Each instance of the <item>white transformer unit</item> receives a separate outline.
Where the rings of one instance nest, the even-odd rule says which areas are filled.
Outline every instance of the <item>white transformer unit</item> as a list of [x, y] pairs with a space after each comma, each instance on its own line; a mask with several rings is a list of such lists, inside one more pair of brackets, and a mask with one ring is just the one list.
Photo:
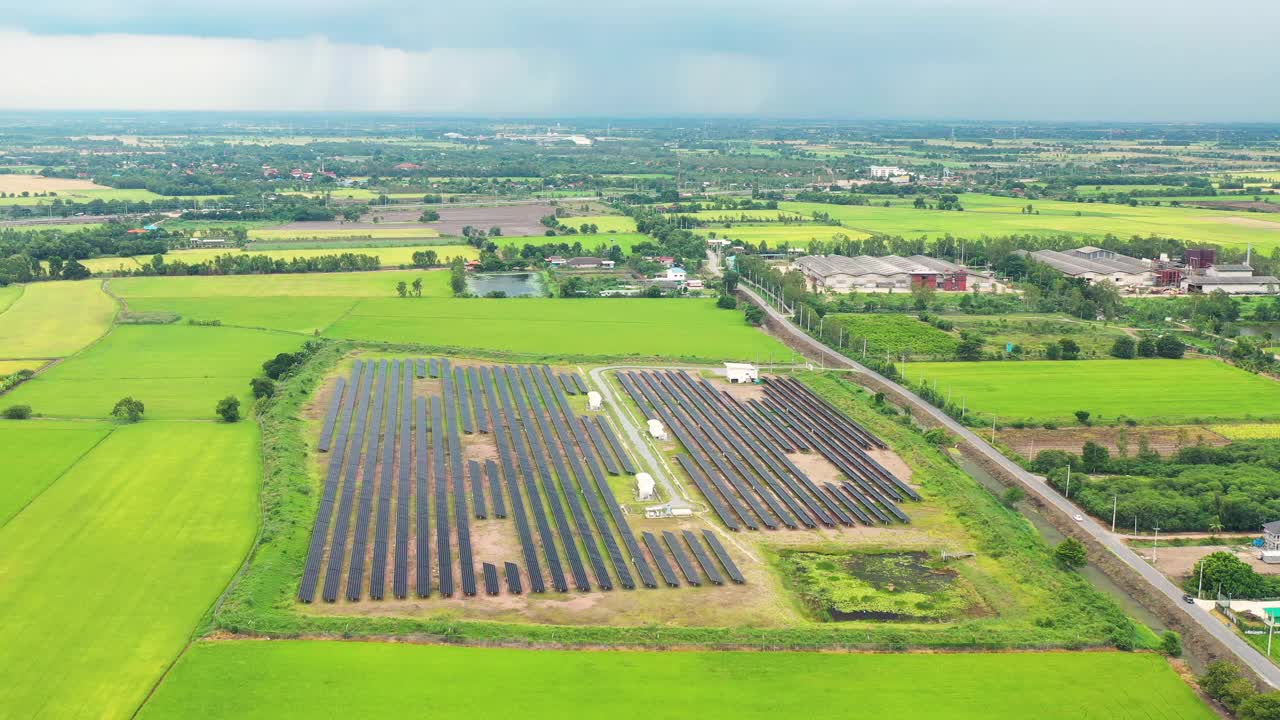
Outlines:
[[726, 362], [724, 364], [726, 377], [729, 382], [734, 383], [753, 383], [759, 381], [759, 371], [756, 365], [748, 363], [738, 363]]
[[654, 480], [650, 474], [641, 472], [636, 475], [637, 495], [638, 499], [642, 501], [655, 499], [655, 484]]
[[587, 395], [587, 409], [590, 411], [597, 411], [602, 408], [603, 400], [602, 395], [596, 391], [589, 391]]
[[648, 426], [648, 430], [651, 437], [657, 440], [667, 440], [667, 433], [661, 421], [657, 419], [651, 419], [647, 421]]

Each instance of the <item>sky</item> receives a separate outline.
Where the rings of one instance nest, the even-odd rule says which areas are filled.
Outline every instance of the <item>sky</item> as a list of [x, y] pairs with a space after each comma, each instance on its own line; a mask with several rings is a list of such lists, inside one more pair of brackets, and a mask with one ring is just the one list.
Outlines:
[[1275, 0], [1238, 0], [1231, 4], [1184, 0], [656, 0], [618, 2], [571, 0], [468, 0], [464, 2], [352, 0], [0, 0], [0, 109], [409, 112], [422, 114], [647, 116], [661, 115], [1089, 121], [1280, 121], [1280, 65], [1270, 57], [1280, 6]]

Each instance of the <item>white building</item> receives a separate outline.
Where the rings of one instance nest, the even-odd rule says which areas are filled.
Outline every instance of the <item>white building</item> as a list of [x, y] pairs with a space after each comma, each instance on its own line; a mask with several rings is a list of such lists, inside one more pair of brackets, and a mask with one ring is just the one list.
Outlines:
[[1264, 532], [1264, 545], [1259, 557], [1265, 562], [1270, 563], [1280, 563], [1280, 521], [1273, 521], [1264, 524], [1262, 527]]
[[601, 409], [603, 402], [602, 395], [596, 391], [589, 391], [587, 395], [587, 409], [590, 411], [597, 411]]
[[654, 480], [650, 474], [641, 472], [636, 475], [637, 499], [643, 501], [652, 500], [656, 497], [655, 489], [656, 489]]
[[648, 430], [651, 437], [657, 440], [667, 440], [667, 433], [661, 421], [657, 419], [651, 419], [647, 421]]
[[1154, 266], [1151, 260], [1138, 259], [1092, 246], [1086, 246], [1063, 252], [1052, 250], [1039, 250], [1027, 254], [1031, 259], [1041, 262], [1070, 277], [1082, 278], [1092, 283], [1106, 280], [1122, 288], [1148, 287], [1155, 284]]
[[753, 383], [759, 381], [759, 371], [757, 366], [749, 363], [742, 363], [724, 362], [726, 378], [730, 383]]
[[687, 272], [681, 267], [676, 266], [666, 269], [665, 279], [670, 281], [679, 282], [685, 282], [687, 278]]
[[1225, 264], [1209, 266], [1201, 273], [1189, 275], [1182, 282], [1182, 289], [1186, 292], [1208, 293], [1219, 290], [1232, 295], [1255, 294], [1276, 294], [1280, 289], [1280, 280], [1273, 276], [1254, 276], [1252, 267], [1246, 264], [1235, 265]]
[[902, 176], [906, 176], [908, 173], [900, 167], [894, 166], [883, 166], [871, 165], [869, 171], [869, 175], [872, 179], [879, 180], [888, 180], [895, 177]]
[[921, 285], [940, 290], [963, 291], [967, 289], [968, 271], [961, 266], [947, 261], [920, 255], [905, 257], [892, 255], [880, 257], [827, 255], [802, 257], [795, 260], [792, 267], [805, 275], [808, 287], [811, 291], [845, 293], [855, 290], [909, 290], [913, 287]]

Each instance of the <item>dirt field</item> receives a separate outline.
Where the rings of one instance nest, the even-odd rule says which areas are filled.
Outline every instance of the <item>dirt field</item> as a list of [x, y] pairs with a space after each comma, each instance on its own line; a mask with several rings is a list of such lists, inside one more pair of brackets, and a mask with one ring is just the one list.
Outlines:
[[81, 190], [110, 190], [105, 186], [99, 185], [89, 180], [75, 179], [53, 178], [27, 174], [0, 174], [0, 192], [13, 193], [29, 192], [33, 194], [39, 192], [59, 192]]
[[[1121, 428], [1111, 427], [1080, 427], [1051, 430], [1039, 429], [1007, 429], [998, 432], [998, 438], [1025, 458], [1045, 450], [1060, 450], [1079, 454], [1085, 442], [1091, 441], [1104, 446], [1114, 454], [1118, 452], [1117, 444], [1121, 434]], [[1216, 447], [1230, 444], [1228, 439], [1202, 426], [1128, 427], [1128, 455], [1137, 454], [1140, 437], [1145, 437], [1153, 450], [1162, 455], [1174, 454], [1179, 448], [1200, 443]]]
[[1237, 210], [1261, 212], [1274, 213], [1280, 212], [1280, 205], [1269, 203], [1250, 201], [1201, 201], [1193, 204], [1197, 207], [1220, 210]]
[[554, 212], [554, 207], [546, 204], [524, 204], [487, 207], [463, 207], [433, 206], [440, 214], [440, 221], [422, 224], [417, 223], [423, 209], [376, 208], [356, 222], [326, 221], [308, 221], [291, 223], [272, 229], [294, 231], [305, 237], [308, 232], [342, 230], [370, 230], [415, 227], [429, 228], [445, 235], [461, 235], [464, 226], [472, 226], [486, 231], [493, 226], [500, 227], [505, 236], [541, 235], [548, 229], [538, 221], [543, 217]]
[[[1225, 551], [1232, 552], [1236, 557], [1252, 566], [1260, 574], [1280, 574], [1280, 565], [1269, 565], [1260, 560], [1256, 549], [1243, 549], [1239, 546], [1191, 546], [1187, 547], [1159, 547], [1156, 553], [1156, 567], [1168, 577], [1179, 582], [1191, 573], [1196, 563], [1203, 557], [1216, 552]], [[1151, 557], [1151, 546], [1144, 547], [1139, 543], [1132, 546], [1136, 552], [1149, 562]]]

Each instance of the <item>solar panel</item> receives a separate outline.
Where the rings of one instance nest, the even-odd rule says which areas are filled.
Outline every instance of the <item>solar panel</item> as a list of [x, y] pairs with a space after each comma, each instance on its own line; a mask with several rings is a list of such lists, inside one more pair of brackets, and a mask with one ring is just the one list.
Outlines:
[[679, 587], [679, 582], [672, 567], [671, 567], [654, 535], [649, 532], [643, 532], [642, 537], [652, 556], [659, 569], [661, 575], [669, 587]]
[[495, 596], [499, 594], [499, 579], [496, 567], [493, 563], [484, 562], [482, 566], [486, 595]]
[[378, 507], [374, 535], [373, 559], [370, 578], [370, 598], [378, 601], [384, 598], [388, 551], [389, 530], [391, 519], [391, 502], [395, 472], [394, 460], [397, 427], [399, 423], [399, 404], [404, 384], [409, 381], [407, 364], [394, 360], [387, 404], [382, 458], [380, 462], [381, 484], [378, 490]]
[[515, 432], [510, 426], [513, 421], [510, 407], [504, 392], [500, 403], [496, 400], [501, 377], [494, 367], [487, 367], [482, 370], [485, 376], [486, 394], [491, 408], [495, 408], [493, 416], [495, 423], [496, 435], [503, 472], [511, 505], [511, 512], [516, 522], [524, 558], [529, 575], [531, 592], [540, 593], [545, 590], [541, 572], [517, 478], [522, 469], [517, 465], [519, 459], [510, 446], [514, 444]]
[[711, 548], [732, 581], [739, 584], [745, 583], [745, 579], [734, 562], [716, 536], [711, 530], [703, 530], [703, 537], [706, 542], [707, 546]]
[[466, 381], [466, 374], [462, 367], [455, 367], [453, 374], [453, 384], [461, 420], [460, 427], [463, 432], [470, 434], [474, 432], [471, 413], [472, 407], [470, 388]]
[[693, 553], [699, 564], [710, 581], [716, 585], [722, 585], [724, 581], [722, 574], [708, 555], [695, 534], [688, 529], [682, 531], [683, 538]]
[[637, 470], [611, 427], [603, 417], [597, 415], [593, 419], [599, 428], [603, 436], [610, 446], [621, 464], [623, 471], [629, 474], [635, 474]]
[[663, 538], [672, 555], [675, 559], [688, 584], [692, 586], [701, 586], [701, 579], [686, 553], [684, 551], [675, 535], [669, 531], [663, 531]]
[[522, 593], [522, 585], [519, 570], [516, 564], [509, 562], [504, 563], [505, 576], [509, 593], [518, 595]]
[[[357, 453], [347, 464], [346, 476], [343, 482], [342, 495], [330, 543], [329, 559], [322, 596], [329, 603], [337, 600], [349, 533], [352, 508], [354, 504], [361, 463], [372, 465], [367, 459], [376, 456], [376, 451], [371, 453], [376, 432], [369, 432], [380, 417], [380, 407], [375, 410], [371, 409], [369, 399], [361, 399], [362, 408], [356, 415], [362, 419], [357, 439], [365, 442], [363, 459], [359, 454], [358, 445], [352, 444]], [[380, 363], [375, 371], [375, 387], [380, 388], [385, 380], [386, 368], [384, 363]], [[376, 404], [378, 393], [376, 389], [369, 396]]]
[[490, 490], [490, 500], [492, 504], [494, 517], [501, 519], [506, 518], [507, 514], [504, 499], [500, 482], [498, 466], [492, 459], [487, 459], [484, 467]]
[[425, 398], [416, 398], [416, 424], [414, 445], [415, 467], [416, 537], [415, 551], [416, 565], [415, 581], [416, 592], [419, 597], [429, 597], [431, 589], [429, 543], [429, 503], [427, 477], [428, 479], [427, 404]]
[[486, 506], [484, 494], [483, 475], [480, 464], [477, 461], [471, 460], [468, 463], [468, 474], [472, 490], [474, 516], [478, 519], [483, 519], [487, 517]]
[[571, 395], [578, 395], [578, 387], [571, 374], [564, 374], [559, 376], [559, 379], [565, 391]]
[[400, 405], [400, 426], [396, 442], [399, 468], [396, 496], [396, 511], [397, 515], [393, 578], [393, 592], [396, 598], [403, 599], [408, 596], [408, 540], [411, 504], [412, 452], [413, 441], [412, 428], [413, 411], [412, 392], [413, 378], [406, 372], [402, 386], [402, 393]]
[[439, 377], [439, 361], [435, 358], [430, 358], [428, 362], [428, 374], [430, 378], [435, 378]]
[[583, 380], [581, 376], [575, 373], [571, 375], [578, 387], [580, 394], [588, 394], [588, 388]]
[[336, 381], [333, 395], [323, 423], [321, 436], [317, 446], [318, 450], [322, 452], [328, 452], [331, 444], [336, 420], [343, 399], [346, 382], [345, 378], [339, 377]]
[[598, 456], [602, 461], [607, 472], [611, 475], [619, 475], [621, 471], [612, 453], [612, 449], [607, 444], [601, 434], [598, 426], [586, 418], [579, 417], [578, 420], [586, 431]]
[[481, 385], [477, 368], [468, 366], [467, 371], [468, 382], [470, 389], [470, 395], [473, 405], [473, 414], [477, 431], [484, 433], [490, 432], [490, 423], [484, 401], [485, 396], [481, 389]]
[[431, 438], [432, 478], [436, 519], [437, 564], [439, 576], [439, 588], [442, 595], [449, 598], [453, 595], [453, 573], [448, 502], [448, 482], [444, 439], [447, 430], [444, 419], [444, 411], [440, 396], [432, 396], [430, 400], [431, 414]]

